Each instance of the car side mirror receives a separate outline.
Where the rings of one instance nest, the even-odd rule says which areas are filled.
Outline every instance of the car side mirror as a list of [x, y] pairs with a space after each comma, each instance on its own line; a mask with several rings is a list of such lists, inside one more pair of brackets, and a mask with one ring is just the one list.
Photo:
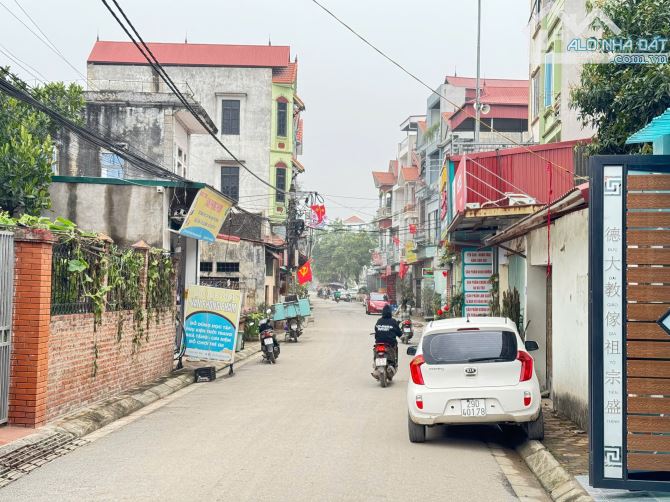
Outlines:
[[409, 346], [406, 351], [407, 355], [413, 356], [416, 355], [417, 349], [417, 347], [415, 346]]
[[539, 346], [537, 342], [535, 341], [529, 340], [525, 342], [525, 347], [528, 352], [539, 350]]

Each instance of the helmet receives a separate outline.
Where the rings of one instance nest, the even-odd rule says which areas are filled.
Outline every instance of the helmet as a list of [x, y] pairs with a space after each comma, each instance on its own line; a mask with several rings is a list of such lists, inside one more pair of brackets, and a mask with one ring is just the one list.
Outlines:
[[386, 306], [385, 304], [382, 310], [382, 317], [390, 317], [392, 316], [392, 312], [391, 307], [387, 304]]

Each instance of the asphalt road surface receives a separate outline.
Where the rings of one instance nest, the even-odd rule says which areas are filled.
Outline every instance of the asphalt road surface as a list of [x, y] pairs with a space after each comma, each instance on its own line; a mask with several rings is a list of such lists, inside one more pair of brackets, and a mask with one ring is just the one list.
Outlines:
[[383, 389], [370, 375], [372, 360], [372, 329], [377, 317], [365, 315], [361, 304], [315, 300], [315, 318], [297, 344], [282, 343], [282, 353], [276, 365], [266, 365], [254, 359], [238, 369], [234, 377], [193, 385], [149, 412], [129, 419], [126, 425], [99, 435], [95, 440], [17, 480], [0, 491], [0, 501], [180, 500], [261, 501], [406, 501], [417, 500], [500, 501], [517, 499], [517, 482], [533, 500], [546, 500], [519, 459], [507, 446], [507, 438], [497, 427], [430, 428], [426, 444], [412, 444], [408, 441], [405, 396], [409, 357], [401, 350], [400, 371], [389, 388]]

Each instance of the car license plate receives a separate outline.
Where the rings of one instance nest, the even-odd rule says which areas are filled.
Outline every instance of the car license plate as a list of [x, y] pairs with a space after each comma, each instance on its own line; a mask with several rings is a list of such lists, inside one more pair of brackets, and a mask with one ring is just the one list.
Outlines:
[[271, 338], [268, 338], [264, 339], [264, 344], [267, 345], [272, 345], [273, 343], [273, 339]]
[[385, 358], [376, 358], [375, 361], [375, 365], [378, 366], [386, 366], [387, 364], [387, 359]]
[[405, 327], [404, 330], [405, 333], [409, 333], [411, 332], [411, 328], [407, 327]]
[[461, 402], [461, 408], [462, 416], [467, 417], [481, 417], [486, 416], [487, 412], [486, 407], [486, 403], [485, 399], [462, 399]]

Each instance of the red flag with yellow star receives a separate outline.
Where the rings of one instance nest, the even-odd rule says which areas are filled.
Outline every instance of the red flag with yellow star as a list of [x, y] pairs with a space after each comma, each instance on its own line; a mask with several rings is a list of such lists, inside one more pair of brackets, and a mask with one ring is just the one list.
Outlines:
[[298, 269], [297, 274], [298, 281], [301, 286], [306, 283], [312, 281], [312, 274], [311, 265], [309, 261], [308, 261]]

